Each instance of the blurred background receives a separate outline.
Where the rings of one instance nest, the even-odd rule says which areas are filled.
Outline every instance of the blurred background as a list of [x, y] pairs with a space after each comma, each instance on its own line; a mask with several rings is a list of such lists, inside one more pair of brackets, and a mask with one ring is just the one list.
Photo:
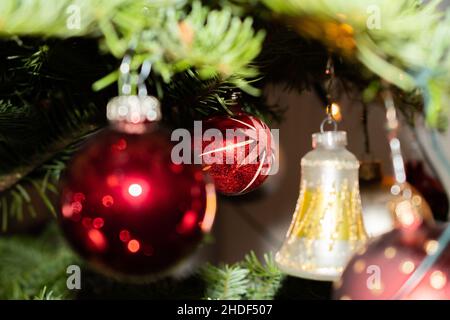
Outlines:
[[[280, 169], [278, 174], [269, 177], [265, 184], [253, 192], [239, 197], [220, 197], [214, 230], [214, 244], [210, 249], [212, 259], [217, 262], [231, 263], [242, 260], [246, 253], [252, 250], [260, 257], [264, 254], [270, 252], [274, 253], [279, 249], [290, 224], [299, 193], [300, 173], [300, 160], [311, 148], [311, 135], [319, 130], [320, 124], [325, 116], [323, 104], [314, 91], [305, 91], [301, 95], [280, 85], [266, 88], [265, 94], [270, 104], [277, 104], [287, 109], [282, 122], [272, 128], [279, 128], [280, 144]], [[341, 108], [342, 120], [339, 124], [339, 129], [347, 131], [348, 137], [348, 149], [357, 156], [359, 160], [379, 160], [386, 175], [393, 174], [385, 128], [385, 110], [383, 105], [374, 103], [367, 106], [369, 120], [367, 125], [370, 148], [370, 157], [365, 152], [365, 140], [363, 118], [363, 107], [359, 101], [353, 101], [351, 93], [341, 96], [337, 101]], [[432, 178], [434, 172], [427, 164], [413, 131], [403, 119], [400, 134], [404, 156], [407, 161], [418, 161], [424, 164], [425, 173]], [[434, 213], [436, 220], [445, 220], [447, 204], [440, 196], [437, 205], [442, 213]], [[441, 136], [441, 140], [450, 142], [450, 131]], [[434, 190], [442, 195], [442, 190]]]

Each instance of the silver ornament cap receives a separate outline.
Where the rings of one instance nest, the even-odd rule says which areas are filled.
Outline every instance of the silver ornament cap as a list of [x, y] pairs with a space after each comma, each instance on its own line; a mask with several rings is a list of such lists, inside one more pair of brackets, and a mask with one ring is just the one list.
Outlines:
[[344, 147], [347, 145], [347, 135], [345, 131], [322, 131], [324, 132], [314, 133], [312, 136], [312, 144], [313, 148], [320, 146], [327, 148]]
[[140, 124], [150, 122], [158, 121], [162, 118], [160, 103], [156, 97], [144, 95], [143, 96], [133, 95], [122, 95], [112, 98], [107, 105], [107, 119], [111, 122], [124, 122], [134, 124]]

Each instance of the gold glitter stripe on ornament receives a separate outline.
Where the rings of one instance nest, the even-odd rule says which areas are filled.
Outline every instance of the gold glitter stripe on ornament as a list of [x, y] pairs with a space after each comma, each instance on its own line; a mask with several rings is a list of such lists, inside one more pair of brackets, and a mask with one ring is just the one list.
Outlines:
[[353, 169], [359, 169], [359, 164], [351, 161], [343, 161], [339, 159], [333, 160], [313, 160], [313, 161], [302, 158], [301, 163], [302, 167], [306, 166], [311, 167], [325, 167], [323, 166], [333, 167], [337, 169], [337, 170], [348, 169], [348, 170]]
[[[338, 191], [335, 186], [325, 189], [321, 187], [312, 188], [308, 187], [302, 188], [294, 216], [294, 220], [288, 235], [289, 240], [295, 241], [294, 237], [301, 238], [329, 240], [331, 247], [338, 240], [355, 241], [366, 240], [366, 235], [364, 231], [362, 219], [360, 214], [361, 208], [358, 189], [358, 185], [356, 184], [349, 188], [348, 182], [344, 181], [340, 186]], [[303, 186], [307, 185], [306, 181], [302, 181]]]

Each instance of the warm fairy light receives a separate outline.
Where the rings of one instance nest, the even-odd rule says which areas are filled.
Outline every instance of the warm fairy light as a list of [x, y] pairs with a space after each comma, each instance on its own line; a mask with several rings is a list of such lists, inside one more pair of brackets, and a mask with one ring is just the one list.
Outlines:
[[425, 250], [428, 255], [434, 254], [438, 249], [439, 247], [439, 243], [435, 240], [430, 240], [425, 243]]
[[88, 231], [88, 237], [91, 243], [93, 249], [95, 249], [99, 251], [103, 251], [106, 247], [107, 243], [106, 244], [106, 239], [103, 233], [100, 231], [96, 229], [92, 229]]
[[104, 226], [104, 219], [99, 217], [95, 218], [94, 218], [92, 222], [92, 226], [96, 229], [100, 229], [101, 228]]
[[150, 192], [150, 187], [149, 180], [144, 177], [140, 176], [135, 176], [127, 179], [122, 183], [123, 185], [122, 193], [123, 199], [127, 201], [130, 205], [137, 206], [141, 206], [148, 202], [146, 201], [152, 200], [149, 198]]
[[136, 253], [140, 248], [140, 244], [138, 240], [137, 240], [134, 239], [129, 241], [127, 246], [129, 251], [132, 253]]
[[130, 232], [127, 230], [122, 230], [121, 232], [120, 230], [119, 237], [122, 242], [127, 242], [129, 241], [131, 236], [130, 237]]
[[398, 204], [395, 210], [396, 215], [398, 219], [398, 220], [402, 227], [411, 227], [416, 222], [416, 213], [415, 213], [411, 203], [409, 200], [404, 200]]
[[443, 288], [446, 284], [447, 280], [446, 276], [443, 272], [439, 271], [435, 271], [431, 274], [430, 279], [430, 284], [434, 289], [439, 290]]
[[113, 187], [115, 187], [119, 185], [119, 180], [117, 176], [118, 175], [112, 174], [107, 177], [106, 181], [108, 185], [108, 186]]
[[331, 105], [331, 114], [334, 120], [337, 120], [335, 121], [340, 122], [342, 119], [342, 115], [340, 106], [335, 102], [334, 101]]
[[402, 263], [400, 267], [401, 272], [403, 272], [405, 274], [409, 274], [414, 271], [415, 267], [415, 265], [412, 261], [408, 260]]
[[400, 186], [396, 184], [391, 187], [391, 192], [394, 196], [400, 194], [401, 190]]
[[65, 218], [69, 218], [71, 217], [73, 213], [72, 206], [68, 204], [64, 204], [62, 208], [62, 214]]
[[422, 203], [422, 198], [420, 196], [416, 195], [414, 195], [411, 200], [414, 206], [415, 206], [419, 207]]
[[355, 263], [353, 267], [354, 271], [354, 272], [358, 273], [362, 273], [365, 269], [366, 268], [366, 264], [365, 264], [364, 260], [360, 259], [358, 259]]
[[80, 213], [82, 211], [83, 207], [81, 203], [82, 202], [76, 201], [74, 203], [73, 201], [71, 205], [72, 213]]
[[112, 196], [108, 195], [107, 195], [102, 198], [102, 202], [103, 206], [108, 207], [112, 206], [114, 204], [114, 200]]
[[182, 219], [180, 224], [177, 227], [177, 232], [180, 233], [187, 233], [193, 230], [197, 222], [197, 215], [195, 211], [189, 210], [184, 215]]
[[84, 201], [85, 199], [85, 195], [83, 193], [79, 192], [77, 193], [75, 193], [73, 197], [73, 201], [80, 202]]
[[384, 255], [387, 259], [391, 259], [395, 257], [396, 253], [396, 249], [393, 247], [387, 247], [384, 251]]
[[129, 186], [128, 191], [129, 194], [134, 197], [139, 197], [142, 193], [142, 186], [140, 184], [134, 183]]

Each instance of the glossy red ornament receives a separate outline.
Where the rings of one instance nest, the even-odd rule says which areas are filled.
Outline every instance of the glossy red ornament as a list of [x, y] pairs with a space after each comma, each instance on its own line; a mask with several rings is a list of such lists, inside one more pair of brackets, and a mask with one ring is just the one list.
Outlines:
[[[435, 226], [424, 223], [409, 230], [402, 228], [395, 229], [373, 240], [368, 246], [353, 257], [347, 266], [340, 280], [335, 283], [334, 298], [339, 299], [366, 300], [389, 300], [393, 299], [418, 300], [445, 300], [450, 299], [450, 247], [447, 243], [444, 248], [439, 248], [438, 240], [446, 226], [442, 225]], [[405, 282], [415, 277], [414, 273], [424, 260], [426, 258], [435, 253], [438, 249], [443, 249], [443, 253], [419, 281], [416, 285], [406, 287]]]
[[94, 137], [74, 156], [65, 173], [62, 183], [61, 209], [60, 222], [67, 239], [76, 251], [100, 270], [113, 275], [136, 276], [158, 275], [167, 273], [181, 261], [192, 253], [202, 239], [203, 234], [210, 229], [214, 218], [215, 202], [214, 186], [206, 180], [200, 166], [172, 163], [171, 158], [172, 145], [169, 134], [155, 124], [128, 124], [132, 130], [118, 130], [112, 126]]
[[[203, 122], [203, 137], [201, 145], [202, 149], [200, 155], [204, 171], [208, 172], [213, 177], [217, 192], [227, 195], [237, 195], [249, 192], [259, 187], [267, 178], [271, 170], [275, 160], [275, 149], [274, 140], [269, 127], [260, 119], [254, 116], [242, 112], [238, 112], [231, 116], [221, 115], [210, 118]], [[211, 129], [216, 129], [221, 135], [220, 139], [208, 137], [208, 133]]]

